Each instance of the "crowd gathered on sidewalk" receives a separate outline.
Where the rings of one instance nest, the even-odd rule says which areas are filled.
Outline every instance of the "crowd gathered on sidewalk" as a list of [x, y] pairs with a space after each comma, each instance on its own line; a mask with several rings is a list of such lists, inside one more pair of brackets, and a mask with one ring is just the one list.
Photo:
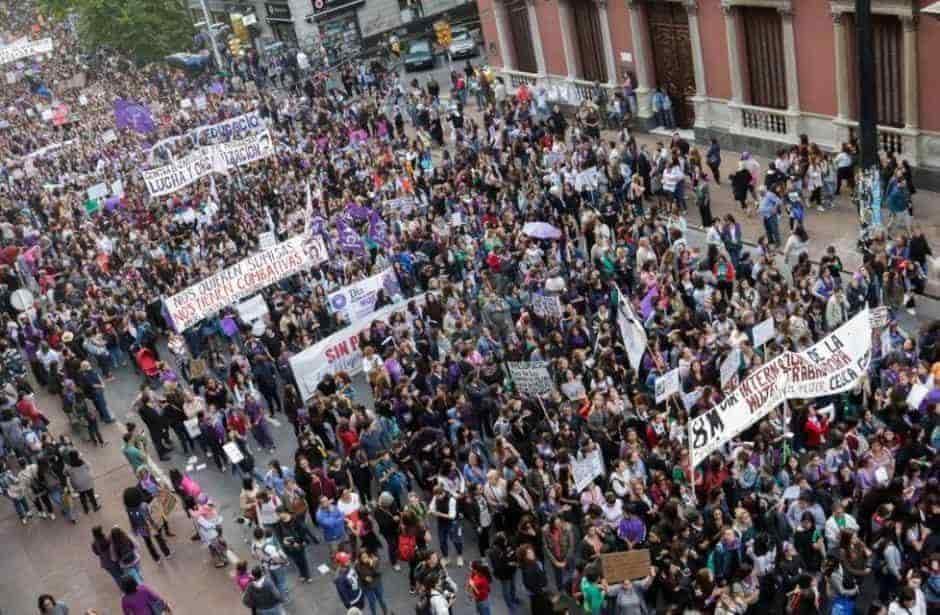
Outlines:
[[[678, 135], [652, 149], [637, 142], [620, 122], [631, 113], [630, 91], [616, 94], [617, 131], [601, 127], [608, 101], [587, 102], [572, 114], [525, 85], [512, 92], [485, 68], [458, 67], [449, 84], [407, 82], [377, 62], [347, 64], [331, 71], [264, 70], [253, 56], [223, 75], [191, 74], [159, 64], [139, 68], [107, 49], [85, 54], [70, 23], [42, 19], [29, 3], [6, 4], [12, 17], [3, 39], [52, 37], [55, 53], [7, 64], [15, 79], [0, 95], [6, 110], [0, 135], [0, 318], [5, 335], [0, 341], [0, 487], [24, 525], [77, 522], [107, 506], [124, 507], [127, 523], [108, 529], [94, 525], [89, 555], [118, 585], [114, 599], [128, 615], [173, 612], [174, 588], [143, 579], [142, 556], [158, 563], [174, 556], [175, 531], [204, 545], [220, 577], [253, 615], [279, 615], [327, 567], [344, 611], [389, 615], [388, 586], [407, 585], [416, 614], [510, 612], [642, 615], [650, 613], [876, 613], [918, 615], [940, 612], [938, 448], [940, 444], [940, 325], [904, 332], [893, 318], [924, 291], [932, 248], [913, 218], [911, 169], [890, 155], [883, 157], [884, 226], [864, 235], [862, 267], [848, 273], [833, 246], [818, 263], [809, 259], [811, 207], [826, 208], [855, 181], [856, 144], [827, 154], [808, 139], [779, 153], [766, 170], [747, 152], [731, 165], [716, 140], [700, 149]], [[727, 397], [720, 366], [735, 355], [734, 382], [783, 353], [805, 350], [862, 311], [882, 305], [891, 314], [873, 336], [870, 365], [851, 391], [788, 403], [692, 467], [688, 423]], [[330, 257], [263, 290], [266, 315], [252, 324], [231, 305], [179, 332], [165, 316], [163, 300], [259, 251], [266, 232], [281, 242], [302, 233], [320, 234]], [[140, 172], [166, 164], [200, 145], [182, 137], [194, 129], [258, 110], [275, 144], [275, 155], [154, 198]], [[374, 309], [391, 309], [357, 335], [362, 360], [321, 378], [307, 395], [289, 359], [354, 324], [327, 300], [330, 294], [388, 269], [396, 282], [377, 293]], [[103, 480], [120, 481], [120, 502], [99, 498], [89, 450], [119, 446], [130, 470]], [[710, 186], [729, 181], [742, 217], [759, 216], [766, 233], [748, 245], [735, 215], [712, 216]], [[607, 579], [605, 554], [647, 550], [650, 566], [642, 578]], [[225, 530], [213, 483], [241, 484], [237, 507], [243, 536]], [[636, 314], [647, 343], [634, 363], [617, 321], [623, 301]], [[543, 394], [530, 394], [512, 377], [507, 364], [544, 365], [551, 379]], [[148, 108], [154, 126], [115, 128], [114, 100], [120, 98]], [[107, 393], [117, 379], [141, 383], [130, 408], [115, 408]], [[656, 381], [678, 368], [681, 394], [657, 403]], [[574, 468], [595, 455], [604, 469], [582, 485]], [[43, 593], [38, 613], [69, 613], [64, 601]], [[87, 188], [117, 182], [121, 190], [97, 203]], [[771, 318], [773, 338], [755, 345], [753, 327]], [[202, 455], [211, 467], [197, 475], [185, 460]], [[64, 105], [65, 122], [51, 122], [42, 110]]]

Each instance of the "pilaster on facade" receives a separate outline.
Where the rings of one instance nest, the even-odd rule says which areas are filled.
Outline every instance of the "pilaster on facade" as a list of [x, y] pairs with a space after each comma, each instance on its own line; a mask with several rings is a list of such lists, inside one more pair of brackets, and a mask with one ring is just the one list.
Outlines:
[[535, 0], [525, 0], [526, 7], [531, 40], [535, 57], [537, 73], [540, 77], [544, 77], [547, 73], [546, 62], [544, 52], [538, 21], [538, 17], [535, 4]]
[[653, 117], [651, 94], [653, 87], [650, 64], [652, 49], [650, 43], [644, 4], [638, 0], [627, 0], [633, 44], [634, 65], [637, 83], [635, 85], [634, 91], [637, 98], [637, 113], [640, 118], [645, 120]]
[[618, 84], [618, 75], [615, 61], [610, 24], [608, 13], [608, 4], [607, 0], [593, 0], [596, 3], [602, 39], [608, 85], [615, 86]]
[[564, 56], [566, 65], [566, 76], [569, 81], [575, 79], [580, 72], [576, 50], [577, 46], [575, 38], [574, 20], [572, 13], [571, 0], [559, 0], [558, 5], [559, 26], [560, 26]]
[[501, 62], [504, 69], [512, 70], [515, 69], [515, 62], [509, 36], [510, 27], [508, 17], [508, 12], [504, 0], [494, 0], [493, 5], [493, 11], [495, 24], [496, 28]]

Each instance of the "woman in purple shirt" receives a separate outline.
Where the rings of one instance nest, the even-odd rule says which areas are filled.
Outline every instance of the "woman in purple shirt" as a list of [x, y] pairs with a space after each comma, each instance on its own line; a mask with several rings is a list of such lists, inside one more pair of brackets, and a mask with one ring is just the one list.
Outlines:
[[124, 594], [121, 603], [123, 615], [169, 615], [172, 611], [170, 604], [162, 597], [145, 585], [141, 584], [131, 577], [124, 577], [121, 582], [121, 588]]

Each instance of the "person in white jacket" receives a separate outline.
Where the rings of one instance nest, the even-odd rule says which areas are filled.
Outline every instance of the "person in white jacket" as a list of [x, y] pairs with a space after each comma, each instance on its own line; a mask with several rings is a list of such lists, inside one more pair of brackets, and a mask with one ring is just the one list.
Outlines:
[[842, 530], [846, 530], [854, 532], [859, 532], [859, 525], [852, 515], [846, 512], [841, 502], [836, 502], [832, 508], [832, 513], [825, 523], [825, 532], [826, 546], [830, 551], [834, 550], [839, 546]]

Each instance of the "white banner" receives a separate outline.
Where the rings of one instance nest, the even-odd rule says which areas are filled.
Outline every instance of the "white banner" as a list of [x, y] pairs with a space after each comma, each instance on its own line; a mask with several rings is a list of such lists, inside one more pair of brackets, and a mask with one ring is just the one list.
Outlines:
[[[296, 236], [270, 249], [251, 256], [228, 268], [223, 270], [164, 300], [164, 307], [174, 329], [178, 332], [184, 331], [200, 320], [210, 316], [241, 298], [257, 292], [299, 271], [319, 264], [327, 258], [326, 247], [321, 237], [312, 242], [305, 236]], [[311, 250], [310, 243], [316, 244]]]
[[349, 326], [293, 356], [290, 360], [290, 366], [301, 396], [305, 401], [314, 396], [317, 386], [325, 375], [343, 371], [352, 376], [362, 371], [362, 350], [359, 343], [359, 334], [370, 327], [375, 320], [387, 320], [393, 313], [406, 310], [408, 303], [413, 302], [418, 306], [424, 305], [426, 293], [417, 297], [388, 306]]
[[196, 141], [202, 145], [227, 142], [240, 139], [245, 135], [257, 133], [266, 132], [266, 126], [260, 112], [256, 110], [218, 123], [194, 129]]
[[547, 368], [548, 362], [506, 362], [507, 366], [517, 391], [522, 394], [534, 396], [546, 396], [555, 390], [554, 384]]
[[142, 171], [142, 175], [148, 189], [149, 194], [154, 197], [173, 193], [213, 173], [213, 163], [212, 152], [210, 148], [196, 150], [184, 157], [170, 164], [154, 169]]
[[216, 171], [221, 172], [271, 156], [275, 150], [270, 136], [266, 131], [240, 140], [196, 149], [186, 156], [169, 164], [154, 169], [142, 171], [142, 175], [151, 196], [161, 196], [173, 193]]
[[689, 446], [693, 468], [724, 444], [770, 413], [775, 407], [786, 399], [812, 398], [836, 394], [853, 388], [868, 368], [871, 354], [871, 328], [867, 308], [809, 349], [798, 353], [787, 352], [758, 368], [742, 380], [740, 386], [732, 392], [717, 406], [689, 422]]
[[333, 313], [344, 318], [346, 322], [355, 322], [370, 315], [374, 310], [379, 290], [384, 290], [389, 301], [394, 301], [394, 297], [400, 292], [396, 275], [391, 267], [381, 272], [368, 278], [349, 285], [328, 295], [328, 304]]
[[572, 477], [574, 481], [576, 492], [581, 492], [596, 478], [603, 475], [605, 471], [604, 466], [603, 458], [599, 449], [595, 449], [582, 458], [576, 458], [571, 460]]
[[53, 48], [53, 42], [51, 38], [45, 38], [36, 41], [28, 42], [20, 42], [0, 48], [0, 65], [2, 65], [39, 54], [51, 53]]
[[646, 333], [642, 323], [637, 318], [628, 298], [617, 287], [618, 299], [618, 307], [617, 322], [630, 364], [638, 374], [642, 364], [642, 359], [647, 347], [648, 342]]

